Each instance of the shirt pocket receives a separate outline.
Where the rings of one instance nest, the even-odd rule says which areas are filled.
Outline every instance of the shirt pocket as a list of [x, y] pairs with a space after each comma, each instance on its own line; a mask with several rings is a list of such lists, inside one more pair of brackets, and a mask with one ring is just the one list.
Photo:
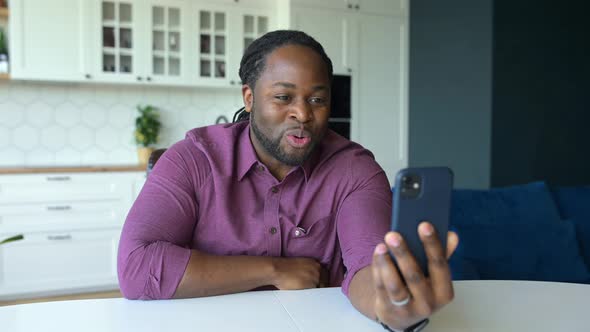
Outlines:
[[333, 255], [337, 245], [336, 231], [336, 227], [334, 219], [335, 213], [330, 215], [316, 219], [310, 222], [304, 220], [297, 226], [290, 224], [286, 230], [289, 234], [285, 237], [287, 243], [284, 254], [291, 257], [307, 257], [314, 258], [323, 263], [327, 263]]

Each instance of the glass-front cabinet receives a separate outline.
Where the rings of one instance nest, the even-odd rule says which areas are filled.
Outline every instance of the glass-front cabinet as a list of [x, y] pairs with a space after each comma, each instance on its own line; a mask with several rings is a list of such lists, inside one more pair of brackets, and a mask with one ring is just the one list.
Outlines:
[[126, 0], [122, 1], [116, 0], [104, 0], [94, 3], [95, 7], [90, 9], [99, 13], [98, 19], [94, 23], [94, 31], [90, 31], [92, 36], [89, 40], [92, 44], [88, 48], [94, 55], [89, 58], [89, 70], [86, 76], [87, 80], [128, 82], [135, 81], [140, 69], [140, 57], [138, 41], [140, 37], [139, 24], [140, 16], [138, 10], [138, 1]]
[[149, 31], [148, 31], [150, 43], [149, 48], [150, 49], [146, 71], [148, 72], [146, 79], [148, 82], [152, 81], [156, 83], [187, 84], [186, 51], [186, 41], [188, 26], [186, 16], [187, 10], [185, 1], [175, 1], [161, 2], [152, 1], [149, 9]]
[[242, 10], [236, 13], [235, 21], [234, 38], [232, 40], [235, 50], [231, 64], [229, 76], [230, 78], [229, 85], [242, 85], [238, 72], [241, 59], [245, 51], [252, 42], [269, 31], [271, 24], [271, 15], [261, 10]]
[[227, 68], [229, 60], [228, 49], [228, 38], [229, 34], [228, 25], [228, 15], [227, 11], [215, 9], [196, 8], [196, 12], [198, 20], [198, 31], [197, 35], [198, 41], [197, 50], [198, 48], [198, 56], [196, 60], [198, 69], [198, 81], [203, 82], [214, 82], [217, 84], [226, 85], [228, 77]]
[[238, 73], [240, 61], [245, 49], [257, 38], [272, 29], [272, 1], [237, 2], [219, 1], [212, 5], [210, 1], [182, 0], [93, 0], [87, 2], [87, 15], [91, 17], [92, 23], [87, 33], [88, 73], [85, 78], [89, 81], [104, 82], [201, 86], [237, 86], [241, 84]]

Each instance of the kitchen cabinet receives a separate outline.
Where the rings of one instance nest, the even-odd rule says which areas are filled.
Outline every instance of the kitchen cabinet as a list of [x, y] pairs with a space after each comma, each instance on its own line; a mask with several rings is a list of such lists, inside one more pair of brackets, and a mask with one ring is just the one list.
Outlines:
[[246, 48], [257, 38], [271, 29], [272, 19], [271, 14], [267, 10], [242, 6], [208, 6], [200, 5], [194, 7], [194, 14], [198, 20], [197, 35], [199, 39], [198, 54], [198, 76], [196, 80], [200, 85], [227, 86], [241, 86], [238, 72], [241, 59]]
[[110, 83], [192, 86], [239, 86], [239, 80], [237, 72], [244, 49], [254, 39], [274, 28], [273, 9], [276, 5], [272, 0], [261, 0], [246, 2], [225, 1], [151, 0], [57, 0], [57, 3], [40, 0], [13, 0], [14, 11], [12, 20], [11, 45], [14, 61], [14, 79]]
[[62, 293], [85, 289], [93, 291], [118, 288], [116, 262], [120, 229], [101, 229], [89, 231], [53, 231], [29, 233], [24, 233], [24, 239], [3, 246], [0, 250], [0, 299], [7, 300], [29, 295], [47, 295], [56, 292]]
[[252, 8], [239, 8], [234, 13], [235, 17], [232, 24], [233, 28], [232, 41], [235, 51], [231, 60], [229, 67], [228, 75], [230, 79], [230, 85], [236, 85], [241, 86], [241, 81], [239, 75], [239, 68], [242, 56], [249, 45], [256, 39], [268, 32], [275, 27], [275, 20], [271, 12], [267, 10]]
[[89, 81], [107, 83], [123, 83], [185, 85], [189, 83], [187, 63], [188, 53], [188, 10], [189, 2], [170, 0], [163, 1], [111, 0], [94, 0], [87, 3], [86, 15], [91, 22], [86, 30], [88, 55], [87, 62], [88, 69], [85, 78]]
[[37, 0], [10, 0], [11, 7], [9, 44], [11, 65], [11, 79], [36, 80], [69, 81], [82, 80], [84, 73], [85, 55], [83, 28], [86, 19], [83, 15], [83, 0], [57, 0], [53, 1]]
[[121, 229], [127, 214], [144, 182], [145, 176], [143, 172], [103, 172], [99, 173], [75, 173], [0, 175], [0, 238], [5, 238], [18, 234], [24, 234], [23, 240], [0, 246], [0, 299], [10, 299], [45, 294], [70, 293], [118, 288], [116, 265], [117, 250]]
[[[372, 13], [380, 1], [375, 1], [367, 7], [367, 11], [355, 10], [356, 5], [350, 10], [346, 1], [344, 7], [340, 1], [315, 2], [304, 0], [295, 0], [291, 8], [290, 24], [292, 28], [304, 31], [319, 41], [324, 47], [334, 66], [334, 74], [351, 76], [351, 139], [359, 143], [373, 152], [376, 159], [383, 168], [391, 182], [398, 170], [407, 166], [408, 124], [407, 90], [408, 40], [406, 1], [388, 1], [389, 5], [383, 6], [383, 12], [378, 14]], [[361, 8], [364, 1], [356, 1]], [[334, 8], [325, 10], [321, 6]]]
[[352, 28], [355, 23], [355, 17], [346, 11], [342, 10], [335, 13], [335, 10], [304, 8], [295, 7], [292, 11], [292, 20], [293, 28], [302, 30], [309, 34], [320, 43], [321, 43], [333, 64], [333, 69], [335, 74], [349, 75], [355, 69], [356, 59], [352, 58], [355, 50], [351, 49], [351, 44], [355, 39], [353, 35], [357, 31]]
[[309, 0], [292, 0], [293, 5], [297, 7], [318, 8], [355, 11], [362, 13], [381, 15], [389, 16], [394, 15], [407, 15], [407, 0], [325, 0], [321, 1]]

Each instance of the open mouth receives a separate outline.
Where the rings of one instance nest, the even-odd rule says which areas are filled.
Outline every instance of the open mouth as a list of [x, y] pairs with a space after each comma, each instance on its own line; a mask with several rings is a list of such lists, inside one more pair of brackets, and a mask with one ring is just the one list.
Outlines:
[[311, 135], [308, 131], [300, 129], [296, 129], [294, 130], [290, 130], [286, 132], [286, 137], [288, 142], [292, 147], [297, 148], [304, 148], [308, 146], [311, 142]]

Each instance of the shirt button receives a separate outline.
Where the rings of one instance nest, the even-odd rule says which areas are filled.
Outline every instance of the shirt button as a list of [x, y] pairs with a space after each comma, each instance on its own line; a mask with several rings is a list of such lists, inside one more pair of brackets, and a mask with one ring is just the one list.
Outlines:
[[272, 187], [271, 191], [274, 193], [276, 193], [280, 190], [276, 187]]
[[264, 171], [264, 167], [262, 166], [258, 166], [257, 169], [259, 172], [263, 172]]
[[271, 227], [269, 231], [271, 235], [272, 233], [273, 235], [277, 233], [277, 228], [273, 227]]

